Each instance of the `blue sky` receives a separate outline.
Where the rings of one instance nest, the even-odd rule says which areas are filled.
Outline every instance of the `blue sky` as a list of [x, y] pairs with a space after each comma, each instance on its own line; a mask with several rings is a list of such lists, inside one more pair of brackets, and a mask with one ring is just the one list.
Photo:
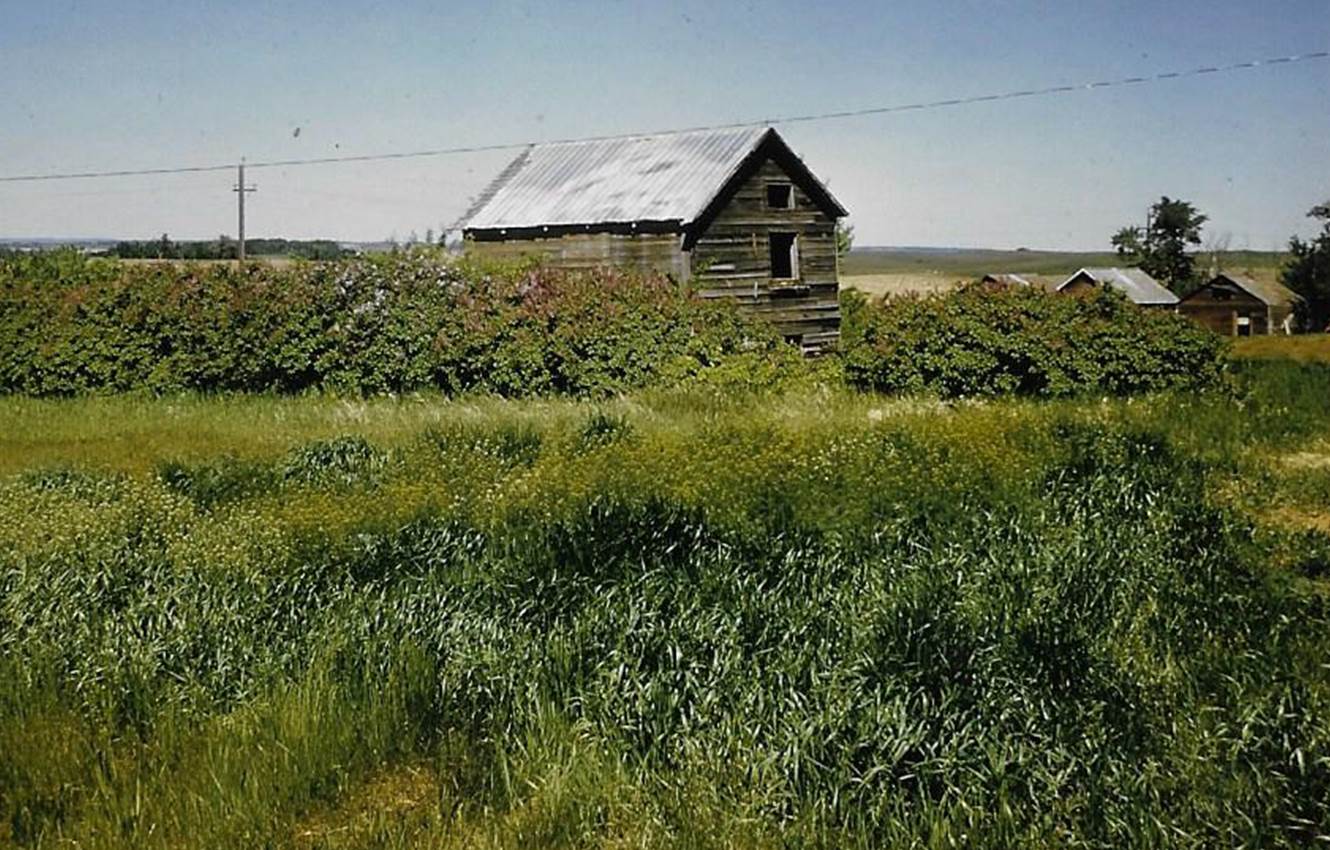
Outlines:
[[[1330, 48], [1330, 0], [1286, 2], [1149, 2], [727, 3], [541, 2], [355, 4], [342, 2], [0, 2], [0, 174], [206, 164], [237, 160], [327, 156], [636, 131], [954, 97], [1184, 69]], [[1306, 209], [1330, 198], [1330, 60], [1318, 61], [1164, 83], [786, 127], [780, 129], [850, 211], [861, 244], [1103, 248], [1116, 227], [1139, 219], [1162, 193], [1193, 201], [1212, 218], [1206, 234], [1238, 248], [1271, 249], [1307, 228]], [[490, 153], [413, 161], [256, 171], [248, 213], [250, 235], [359, 239], [401, 238], [451, 222], [510, 155]], [[236, 232], [231, 174], [211, 174], [0, 186], [0, 234], [200, 238]]]

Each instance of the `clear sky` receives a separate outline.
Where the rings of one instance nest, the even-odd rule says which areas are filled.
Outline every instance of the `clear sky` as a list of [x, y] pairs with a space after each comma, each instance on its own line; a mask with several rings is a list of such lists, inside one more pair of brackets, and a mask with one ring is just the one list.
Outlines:
[[[267, 2], [0, 0], [0, 175], [183, 165], [366, 153], [637, 131], [955, 97], [1177, 70], [1330, 48], [1330, 0], [1119, 2], [692, 2]], [[1190, 200], [1211, 216], [1207, 237], [1227, 237], [1231, 248], [1272, 249], [1308, 227], [1305, 211], [1330, 197], [1330, 59], [1146, 85], [785, 127], [781, 131], [850, 211], [860, 244], [1104, 249], [1116, 227], [1139, 220], [1161, 193]], [[511, 155], [490, 153], [413, 161], [258, 170], [248, 209], [248, 235], [375, 240], [447, 225]], [[212, 237], [237, 231], [231, 173], [0, 185], [0, 236]]]

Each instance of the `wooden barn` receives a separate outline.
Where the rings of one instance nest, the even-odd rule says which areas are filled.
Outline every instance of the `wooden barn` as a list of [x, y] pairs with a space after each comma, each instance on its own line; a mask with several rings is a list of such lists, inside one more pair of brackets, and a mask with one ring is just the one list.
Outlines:
[[839, 336], [838, 271], [835, 222], [847, 212], [773, 129], [756, 128], [537, 145], [526, 149], [499, 174], [467, 213], [461, 225], [467, 250], [482, 256], [513, 257], [534, 254], [556, 267], [581, 268], [611, 265], [666, 273], [693, 286], [703, 297], [729, 297], [774, 323], [785, 337], [811, 354], [835, 343]]
[[1294, 329], [1294, 311], [1301, 297], [1277, 282], [1262, 282], [1239, 274], [1220, 273], [1181, 300], [1178, 309], [1182, 313], [1220, 334], [1238, 336], [1292, 333]]
[[1082, 268], [1063, 281], [1055, 290], [1060, 293], [1072, 295], [1101, 287], [1107, 287], [1120, 292], [1137, 305], [1148, 308], [1174, 310], [1179, 300], [1177, 296], [1140, 268], [1101, 267], [1097, 268]]

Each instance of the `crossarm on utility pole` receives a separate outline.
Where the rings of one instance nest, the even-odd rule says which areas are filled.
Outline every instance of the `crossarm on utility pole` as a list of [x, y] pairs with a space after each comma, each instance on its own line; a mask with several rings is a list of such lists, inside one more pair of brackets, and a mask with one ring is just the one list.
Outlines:
[[256, 191], [257, 187], [253, 185], [245, 185], [245, 170], [244, 157], [238, 165], [238, 180], [232, 191], [236, 192], [238, 197], [238, 261], [243, 263], [246, 258], [245, 213], [245, 194]]

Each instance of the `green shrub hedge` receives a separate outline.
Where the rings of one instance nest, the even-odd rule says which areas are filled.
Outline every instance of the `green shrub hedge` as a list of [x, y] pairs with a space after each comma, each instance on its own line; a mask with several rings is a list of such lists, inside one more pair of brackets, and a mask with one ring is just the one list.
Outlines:
[[731, 305], [701, 300], [667, 279], [603, 271], [575, 274], [528, 268], [486, 269], [424, 250], [388, 256], [286, 266], [248, 265], [127, 264], [62, 253], [18, 257], [0, 261], [0, 391], [44, 395], [71, 395], [94, 392], [208, 390], [296, 392], [312, 388], [367, 394], [435, 388], [446, 392], [485, 391], [510, 396], [554, 394], [597, 395], [696, 376], [740, 353], [788, 365], [799, 359], [766, 325], [743, 317]]
[[[448, 393], [477, 391], [509, 396], [610, 394], [657, 384], [701, 381], [723, 393], [773, 386], [799, 374], [840, 381], [836, 359], [810, 371], [771, 327], [724, 302], [702, 300], [668, 279], [610, 271], [570, 273], [530, 267], [484, 268], [428, 249], [401, 254], [286, 266], [262, 265], [140, 264], [87, 259], [69, 251], [0, 259], [0, 392], [53, 395], [130, 391], [328, 391], [370, 394], [436, 389]], [[1207, 386], [1219, 377], [1224, 359], [1224, 341], [1181, 317], [1137, 308], [1110, 291], [1080, 299], [1029, 291], [969, 289], [933, 298], [901, 298], [875, 303], [850, 290], [843, 297], [843, 376], [855, 387], [893, 393], [1062, 396], [1088, 392], [1118, 394]]]
[[1115, 292], [1105, 290], [1086, 297], [1065, 297], [1034, 290], [971, 287], [949, 294], [924, 298], [902, 297], [873, 302], [851, 290], [842, 299], [844, 321], [842, 343], [847, 381], [861, 388], [894, 393], [935, 393], [945, 396], [1017, 394], [1041, 396], [1064, 396], [1085, 393], [1125, 394], [1212, 385], [1220, 378], [1225, 356], [1225, 340], [1174, 313], [1139, 308]]

